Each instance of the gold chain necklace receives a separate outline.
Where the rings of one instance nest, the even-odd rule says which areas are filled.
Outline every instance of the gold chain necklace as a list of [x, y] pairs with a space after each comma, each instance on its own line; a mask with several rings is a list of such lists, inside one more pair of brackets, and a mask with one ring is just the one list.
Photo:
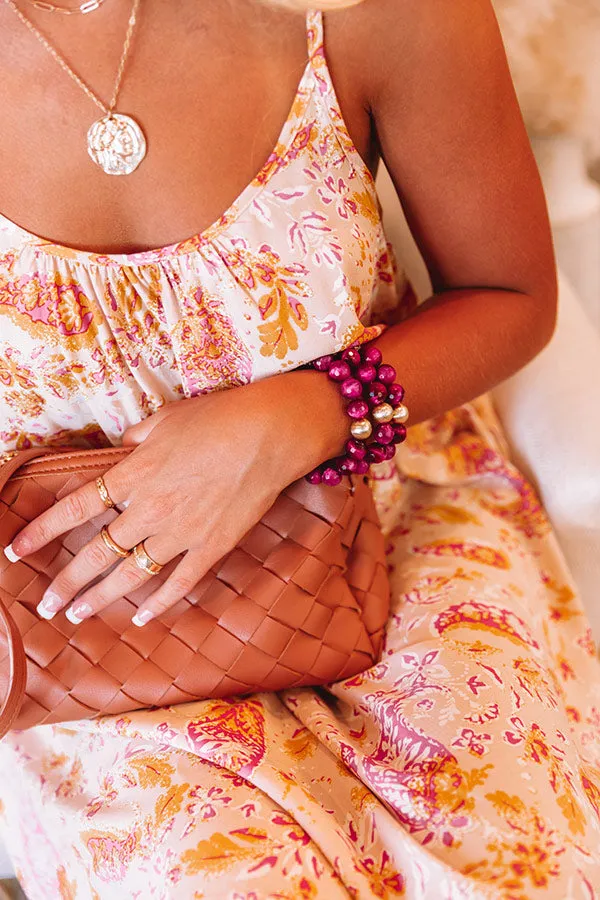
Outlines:
[[94, 11], [101, 7], [106, 0], [87, 0], [77, 7], [64, 7], [40, 0], [29, 0], [29, 3], [36, 9], [47, 12], [54, 12], [66, 15], [86, 14]]
[[146, 141], [142, 130], [136, 121], [130, 116], [114, 112], [120, 90], [126, 63], [137, 18], [140, 0], [134, 0], [110, 104], [106, 105], [73, 70], [37, 28], [19, 9], [13, 0], [5, 0], [19, 18], [38, 39], [61, 67], [103, 112], [104, 116], [92, 124], [87, 133], [87, 143], [89, 155], [108, 175], [126, 175], [134, 171], [146, 155]]

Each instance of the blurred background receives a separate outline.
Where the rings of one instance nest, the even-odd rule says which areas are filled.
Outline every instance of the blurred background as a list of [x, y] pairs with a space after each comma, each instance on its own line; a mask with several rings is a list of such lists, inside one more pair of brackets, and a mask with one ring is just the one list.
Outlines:
[[[554, 340], [539, 358], [493, 393], [495, 402], [511, 444], [515, 460], [538, 488], [558, 536], [577, 587], [582, 594], [596, 641], [600, 639], [600, 0], [492, 0], [502, 31], [515, 85], [545, 188], [552, 223], [560, 277], [559, 325]], [[377, 179], [389, 238], [404, 261], [417, 293], [424, 299], [430, 291], [426, 269], [409, 231], [385, 169]], [[0, 900], [20, 897], [16, 883], [10, 880], [10, 865], [0, 845]]]
[[516, 87], [546, 188], [554, 227], [559, 264], [584, 304], [592, 323], [600, 330], [600, 188], [590, 176], [600, 177], [600, 0], [493, 0], [502, 30]]

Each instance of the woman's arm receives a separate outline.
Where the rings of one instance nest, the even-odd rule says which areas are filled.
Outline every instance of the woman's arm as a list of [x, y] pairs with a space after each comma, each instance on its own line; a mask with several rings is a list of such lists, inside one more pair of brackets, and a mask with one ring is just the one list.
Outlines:
[[[546, 345], [554, 329], [557, 298], [556, 269], [549, 221], [542, 185], [517, 101], [497, 21], [490, 0], [369, 0], [353, 10], [326, 14], [326, 47], [341, 61], [344, 47], [354, 46], [353, 73], [364, 72], [363, 101], [372, 117], [383, 157], [404, 208], [408, 223], [426, 262], [435, 293], [411, 319], [390, 329], [376, 342], [406, 388], [413, 424], [483, 394], [524, 365]], [[330, 456], [339, 454], [345, 431], [338, 418], [338, 401], [333, 387], [319, 398], [325, 389], [313, 379], [305, 385], [321, 418], [315, 417], [315, 430], [328, 429]]]
[[[390, 328], [378, 341], [386, 360], [395, 366], [406, 389], [413, 423], [455, 406], [482, 393], [522, 366], [544, 346], [553, 331], [556, 305], [556, 276], [551, 236], [542, 189], [514, 93], [498, 28], [488, 0], [368, 0], [362, 7], [327, 16], [329, 38], [344, 38], [366, 76], [364, 105], [371, 110], [382, 152], [432, 276], [435, 294], [409, 321]], [[110, 469], [105, 478], [113, 500], [127, 507], [111, 524], [111, 538], [127, 548], [145, 539], [149, 554], [162, 563], [184, 554], [171, 576], [150, 595], [137, 615], [148, 619], [173, 605], [197, 583], [211, 565], [227, 554], [268, 508], [285, 485], [341, 451], [349, 432], [338, 391], [320, 372], [296, 371], [234, 389], [171, 403], [126, 431], [124, 442], [137, 445], [128, 458]], [[128, 558], [99, 580], [115, 558], [97, 536], [58, 573], [50, 586], [40, 613], [48, 617], [74, 600], [74, 621], [89, 617], [149, 578]], [[14, 540], [10, 558], [34, 553], [58, 535], [102, 512], [103, 506], [93, 482], [69, 494], [26, 526]], [[369, 35], [369, 46], [360, 60], [359, 35]], [[330, 25], [339, 15], [340, 31]]]

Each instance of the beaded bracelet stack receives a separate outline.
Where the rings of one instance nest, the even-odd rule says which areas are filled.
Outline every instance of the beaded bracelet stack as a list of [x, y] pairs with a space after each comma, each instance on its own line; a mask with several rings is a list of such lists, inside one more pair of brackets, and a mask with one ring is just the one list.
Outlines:
[[381, 352], [375, 345], [353, 345], [338, 354], [324, 356], [313, 361], [309, 366], [327, 374], [330, 379], [338, 384], [342, 397], [348, 401], [346, 412], [352, 421], [350, 429], [351, 435], [345, 446], [345, 454], [325, 462], [304, 477], [312, 484], [323, 484], [334, 486], [340, 483], [343, 476], [352, 474], [365, 475], [372, 464], [393, 458], [398, 444], [406, 439], [406, 422], [410, 413], [403, 402], [405, 392], [403, 387], [396, 382], [396, 370], [390, 365], [383, 363]]

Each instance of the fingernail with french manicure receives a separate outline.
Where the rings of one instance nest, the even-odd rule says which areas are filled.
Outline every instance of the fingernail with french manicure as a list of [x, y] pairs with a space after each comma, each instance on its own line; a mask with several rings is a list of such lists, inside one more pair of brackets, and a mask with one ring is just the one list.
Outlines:
[[153, 611], [148, 610], [139, 611], [133, 616], [132, 621], [133, 624], [140, 627], [144, 625], [154, 617]]
[[65, 612], [66, 618], [73, 624], [79, 624], [86, 618], [92, 614], [92, 609], [90, 605], [86, 603], [82, 603], [68, 608]]
[[53, 618], [56, 613], [62, 606], [62, 600], [58, 595], [48, 590], [44, 595], [37, 607], [38, 614], [43, 618], [48, 620]]
[[10, 562], [14, 563], [20, 560], [22, 558], [16, 554], [12, 548], [12, 544], [9, 544], [4, 550], [4, 555], [8, 558]]

